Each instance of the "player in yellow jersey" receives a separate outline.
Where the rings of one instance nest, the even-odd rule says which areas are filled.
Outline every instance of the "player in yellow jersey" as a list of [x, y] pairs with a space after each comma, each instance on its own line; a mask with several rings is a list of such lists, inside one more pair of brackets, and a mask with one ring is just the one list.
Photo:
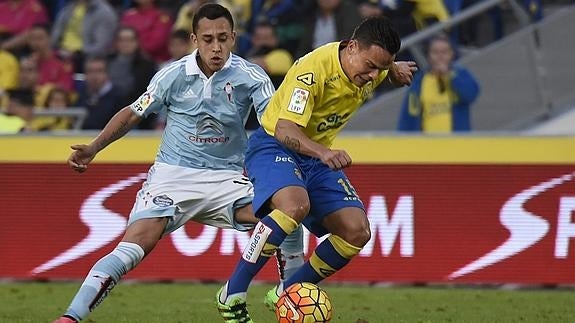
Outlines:
[[[275, 92], [261, 119], [261, 127], [250, 137], [246, 154], [246, 170], [255, 188], [254, 211], [261, 220], [255, 228], [248, 245], [234, 272], [224, 287], [218, 292], [217, 301], [219, 310], [227, 312], [226, 322], [252, 322], [244, 306], [248, 287], [253, 278], [288, 235], [302, 222], [316, 236], [330, 235], [317, 248], [302, 267], [266, 296], [267, 302], [273, 304], [284, 287], [302, 281], [317, 283], [344, 267], [370, 239], [369, 223], [363, 204], [342, 169], [351, 165], [352, 159], [345, 151], [330, 149], [334, 139], [353, 114], [372, 93], [373, 89], [386, 80], [398, 85], [410, 84], [416, 68], [415, 62], [394, 63], [395, 55], [400, 48], [400, 38], [387, 19], [381, 16], [366, 19], [355, 30], [351, 40], [327, 44], [302, 57], [291, 67], [279, 89]], [[238, 307], [233, 319], [228, 313]]]

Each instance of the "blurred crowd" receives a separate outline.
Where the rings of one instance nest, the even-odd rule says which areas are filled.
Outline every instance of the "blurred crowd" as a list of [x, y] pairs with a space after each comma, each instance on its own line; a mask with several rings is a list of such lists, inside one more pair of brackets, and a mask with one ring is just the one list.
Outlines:
[[[101, 129], [114, 114], [141, 94], [156, 71], [169, 62], [180, 59], [194, 50], [190, 39], [191, 23], [195, 10], [208, 0], [181, 1], [175, 0], [0, 0], [0, 133], [70, 130], [73, 126], [73, 118], [65, 115], [39, 115], [33, 112], [48, 108], [51, 112], [81, 106], [88, 112], [80, 129]], [[238, 34], [235, 53], [261, 66], [269, 75], [277, 88], [294, 60], [306, 53], [326, 43], [348, 38], [357, 24], [366, 16], [385, 15], [391, 19], [402, 38], [436, 22], [448, 20], [450, 16], [482, 0], [217, 0], [233, 13]], [[534, 19], [541, 19], [541, 0], [521, 0]], [[164, 123], [160, 115], [140, 124], [141, 129], [161, 129]], [[456, 42], [473, 42], [473, 32], [467, 32], [462, 36], [457, 36]]]

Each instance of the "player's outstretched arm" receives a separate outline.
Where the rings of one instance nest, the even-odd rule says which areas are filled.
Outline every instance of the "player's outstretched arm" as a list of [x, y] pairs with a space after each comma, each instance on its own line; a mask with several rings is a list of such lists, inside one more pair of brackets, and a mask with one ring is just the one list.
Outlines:
[[130, 107], [125, 107], [114, 115], [103, 129], [89, 145], [81, 144], [70, 146], [74, 150], [68, 159], [69, 166], [74, 170], [81, 173], [87, 170], [88, 164], [93, 160], [97, 153], [113, 142], [124, 136], [130, 129], [141, 121], [141, 117], [135, 114]]
[[332, 150], [314, 141], [307, 137], [297, 124], [291, 121], [283, 119], [279, 119], [276, 125], [275, 132], [275, 138], [288, 148], [299, 153], [320, 159], [326, 165], [335, 170], [344, 168], [350, 166], [352, 162], [351, 158], [344, 150]]

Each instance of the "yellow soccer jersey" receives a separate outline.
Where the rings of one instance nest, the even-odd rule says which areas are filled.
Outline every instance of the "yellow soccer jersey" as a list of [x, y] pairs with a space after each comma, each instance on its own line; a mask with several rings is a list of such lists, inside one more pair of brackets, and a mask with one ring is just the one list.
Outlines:
[[336, 136], [353, 114], [373, 92], [373, 89], [383, 81], [387, 75], [387, 70], [381, 72], [377, 80], [368, 83], [360, 88], [353, 84], [344, 73], [339, 60], [339, 50], [345, 43], [334, 42], [324, 45], [301, 58], [290, 68], [278, 90], [275, 92], [261, 118], [261, 124], [268, 134], [274, 135], [276, 123], [280, 118], [292, 121], [302, 127], [305, 134], [311, 139], [327, 147], [331, 146]]
[[2, 91], [5, 90], [16, 88], [18, 84], [19, 76], [19, 65], [18, 61], [12, 54], [7, 51], [0, 49], [0, 97]]
[[439, 90], [439, 80], [434, 76], [428, 73], [423, 77], [421, 87], [420, 100], [422, 107], [422, 112], [423, 116], [422, 121], [422, 128], [425, 133], [448, 133], [452, 131], [452, 106], [451, 99], [452, 93], [449, 85], [449, 81], [445, 81], [447, 89], [441, 93]]

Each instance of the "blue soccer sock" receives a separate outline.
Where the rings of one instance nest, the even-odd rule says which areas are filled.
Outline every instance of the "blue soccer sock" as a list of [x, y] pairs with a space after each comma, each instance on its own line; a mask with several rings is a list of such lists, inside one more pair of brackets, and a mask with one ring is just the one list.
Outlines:
[[144, 256], [144, 250], [138, 245], [134, 243], [124, 242], [120, 242], [116, 248], [109, 254], [100, 259], [91, 269], [77, 293], [73, 299], [65, 315], [72, 317], [78, 321], [85, 318], [94, 308], [100, 304], [119, 280], [124, 275], [140, 263]]
[[297, 271], [285, 280], [283, 286], [287, 287], [297, 282], [310, 282], [316, 284], [339, 270], [349, 263], [349, 261], [361, 251], [361, 248], [351, 245], [340, 237], [336, 235], [331, 235], [319, 244], [307, 262]]
[[225, 303], [228, 297], [233, 295], [244, 297], [248, 287], [254, 277], [261, 269], [270, 258], [289, 233], [293, 232], [299, 224], [280, 210], [273, 210], [270, 214], [263, 218], [256, 226], [239, 262], [220, 297], [220, 301]]

